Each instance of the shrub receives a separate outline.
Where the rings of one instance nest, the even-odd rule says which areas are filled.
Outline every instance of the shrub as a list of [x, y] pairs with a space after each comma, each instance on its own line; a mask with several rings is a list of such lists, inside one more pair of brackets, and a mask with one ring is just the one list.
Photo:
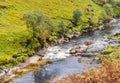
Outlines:
[[78, 26], [80, 23], [82, 14], [80, 10], [76, 9], [73, 13], [73, 15], [72, 22], [74, 26]]
[[16, 59], [18, 62], [25, 62], [26, 58], [26, 56], [21, 56]]
[[41, 44], [37, 44], [37, 47], [41, 46], [42, 49], [45, 45], [46, 43], [46, 41], [49, 37], [49, 33], [50, 35], [53, 31], [54, 33], [54, 26], [50, 20], [48, 16], [39, 11], [35, 11], [33, 12], [27, 13], [22, 17], [26, 20], [26, 24], [28, 28], [32, 28], [32, 32], [33, 36], [32, 35], [31, 49], [36, 48], [36, 45], [33, 45], [38, 42], [39, 43]]
[[58, 32], [60, 36], [60, 37], [65, 36], [66, 32], [67, 34], [67, 30], [66, 26], [63, 21], [61, 21], [58, 26]]
[[105, 10], [107, 15], [110, 16], [114, 15], [113, 14], [113, 9], [111, 4], [105, 4], [104, 7]]
[[13, 58], [9, 60], [9, 64], [10, 62], [12, 66], [13, 64], [13, 66], [19, 63], [18, 62], [15, 58]]

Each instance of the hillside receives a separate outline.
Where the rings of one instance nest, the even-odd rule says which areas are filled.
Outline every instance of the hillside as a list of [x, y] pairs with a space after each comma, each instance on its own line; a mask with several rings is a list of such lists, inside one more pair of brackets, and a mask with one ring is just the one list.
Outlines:
[[[104, 20], [106, 19], [107, 15], [105, 11], [104, 7], [97, 4], [91, 0], [4, 0], [0, 0], [0, 38], [0, 65], [3, 64], [7, 64], [12, 59], [12, 55], [15, 54], [19, 53], [17, 52], [22, 52], [30, 50], [31, 51], [30, 47], [25, 48], [20, 44], [23, 42], [25, 42], [32, 37], [32, 33], [29, 30], [29, 28], [27, 28], [25, 20], [23, 20], [23, 17], [25, 13], [36, 11], [40, 11], [48, 16], [51, 20], [51, 21], [55, 26], [58, 25], [61, 20], [63, 20], [66, 26], [67, 25], [69, 24], [71, 19], [72, 19], [73, 13], [74, 10], [79, 9], [82, 13], [81, 19], [82, 19], [81, 26], [76, 26], [80, 28], [73, 28], [73, 31], [77, 29], [78, 30], [83, 30], [84, 28], [88, 28], [89, 25], [84, 24], [87, 23], [91, 17], [91, 22], [92, 22], [94, 26], [92, 27], [96, 27], [103, 23]], [[89, 10], [89, 14], [86, 14], [86, 10]], [[112, 15], [116, 15], [116, 12], [115, 14]], [[45, 33], [45, 32], [46, 31], [42, 32]], [[48, 32], [49, 34], [49, 31]]]

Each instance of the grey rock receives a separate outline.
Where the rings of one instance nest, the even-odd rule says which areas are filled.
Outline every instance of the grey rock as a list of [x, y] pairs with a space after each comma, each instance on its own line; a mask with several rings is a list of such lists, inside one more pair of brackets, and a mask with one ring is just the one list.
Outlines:
[[67, 34], [67, 38], [72, 39], [74, 35], [72, 34]]
[[104, 29], [104, 25], [102, 25], [98, 27], [99, 30], [103, 30]]
[[91, 53], [93, 53], [100, 52], [106, 48], [107, 48], [108, 44], [109, 43], [100, 41], [98, 42], [97, 42], [93, 44], [89, 45], [86, 52]]
[[75, 32], [74, 35], [74, 37], [79, 38], [77, 37], [81, 37], [79, 36], [83, 33], [79, 32]]
[[29, 64], [30, 63], [31, 65], [31, 63], [35, 63], [39, 61], [41, 58], [40, 56], [36, 55], [35, 55], [31, 57], [27, 60]]
[[115, 23], [119, 20], [113, 18], [110, 22], [111, 25], [111, 23]]

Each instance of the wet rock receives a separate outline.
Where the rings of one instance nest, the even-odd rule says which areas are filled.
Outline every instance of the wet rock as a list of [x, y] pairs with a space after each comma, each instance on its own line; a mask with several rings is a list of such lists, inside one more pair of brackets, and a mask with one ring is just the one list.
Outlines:
[[[5, 81], [6, 81], [13, 78], [14, 77], [15, 77], [14, 73], [20, 68], [17, 67], [12, 67], [8, 69], [4, 68], [2, 72], [1, 74], [0, 72], [0, 80]], [[1, 82], [0, 81], [0, 83], [1, 83]]]
[[109, 44], [107, 42], [99, 41], [93, 44], [89, 45], [86, 52], [91, 53], [101, 52], [102, 51], [106, 48], [107, 48], [107, 47]]
[[79, 38], [82, 33], [80, 32], [75, 32], [73, 37], [75, 38]]
[[69, 38], [64, 38], [63, 44], [64, 43], [65, 43], [69, 42]]
[[74, 35], [72, 34], [67, 34], [67, 38], [72, 39]]
[[104, 29], [104, 25], [102, 25], [98, 27], [99, 30], [103, 30]]
[[70, 54], [75, 54], [76, 53], [75, 49], [71, 49], [70, 52]]
[[43, 57], [46, 52], [46, 49], [44, 49], [39, 51], [35, 54], [40, 56]]
[[70, 51], [70, 54], [77, 56], [80, 54], [81, 54], [81, 47], [79, 46], [75, 46], [77, 47], [73, 47]]
[[77, 46], [73, 47], [70, 51], [70, 54], [74, 56], [77, 56], [82, 55], [80, 54], [85, 52], [87, 47], [85, 46]]
[[63, 44], [64, 42], [64, 37], [61, 38], [57, 40], [58, 44]]
[[110, 28], [111, 26], [111, 24], [109, 23], [105, 23], [104, 26], [104, 28]]
[[117, 32], [112, 35], [116, 36], [120, 35], [120, 31]]
[[113, 18], [110, 22], [111, 25], [111, 23], [115, 23], [119, 20]]
[[92, 44], [94, 43], [91, 41], [86, 41], [83, 43], [87, 46], [91, 45]]
[[14, 67], [11, 69], [12, 73], [14, 73], [21, 68], [19, 67]]
[[55, 43], [57, 43], [53, 45], [57, 45], [60, 44], [58, 45], [69, 42], [70, 39], [67, 37], [65, 38], [63, 37], [57, 40], [56, 41]]
[[5, 73], [6, 72], [2, 72], [1, 74], [0, 72], [0, 78], [4, 77]]
[[6, 74], [9, 72], [10, 68], [6, 68], [5, 66], [0, 66], [0, 69]]

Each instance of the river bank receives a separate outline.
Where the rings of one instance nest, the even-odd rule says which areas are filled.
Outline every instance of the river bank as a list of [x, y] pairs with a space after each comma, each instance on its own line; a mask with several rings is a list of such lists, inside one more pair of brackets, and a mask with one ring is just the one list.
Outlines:
[[[57, 56], [57, 58], [56, 57], [55, 58], [52, 58], [54, 60], [54, 59], [60, 59], [61, 56], [59, 56], [59, 57]], [[66, 57], [63, 57], [61, 59], [67, 58]], [[53, 57], [53, 54], [56, 55], [56, 53], [54, 53], [52, 54]], [[50, 57], [52, 57], [50, 56], [49, 59], [51, 59]], [[60, 51], [60, 49], [58, 51], [62, 52]], [[59, 52], [58, 55], [60, 55]], [[42, 58], [45, 59], [45, 57]], [[65, 45], [67, 46], [68, 44]], [[51, 51], [53, 51], [53, 49]], [[66, 53], [65, 51], [64, 53]], [[63, 56], [64, 54], [62, 54]], [[38, 60], [38, 57], [37, 60]], [[67, 55], [67, 56], [69, 56]], [[66, 48], [66, 47], [65, 47]], [[56, 49], [56, 48], [55, 48]], [[49, 50], [50, 51], [50, 50]], [[54, 51], [55, 52], [55, 51]], [[69, 53], [68, 54], [69, 54]], [[50, 55], [50, 54], [49, 54]], [[46, 55], [47, 56], [47, 55]]]
[[[101, 55], [102, 57], [102, 65], [100, 67], [87, 71], [87, 70], [82, 73], [83, 74], [69, 75], [64, 77], [56, 82], [57, 83], [68, 83], [66, 82], [73, 83], [94, 83], [92, 82], [97, 83], [97, 82], [104, 83], [119, 83], [120, 77], [120, 71], [119, 73], [120, 67], [120, 46], [115, 48], [114, 47], [110, 47], [108, 48], [104, 51], [105, 53]], [[118, 36], [119, 38], [120, 40], [120, 35]]]
[[[98, 46], [96, 47], [100, 50], [104, 48], [104, 44], [106, 48], [109, 44], [104, 42], [106, 40], [102, 41], [102, 46], [100, 42], [101, 41], [96, 42], [92, 42], [91, 38], [92, 37], [86, 37], [93, 34], [95, 29], [100, 25], [104, 23], [106, 23], [100, 27], [99, 26], [99, 30], [104, 30], [104, 27], [109, 27], [109, 22], [107, 26], [107, 23], [107, 22], [114, 17], [119, 17], [120, 11], [120, 1], [118, 0], [112, 0], [114, 1], [108, 0], [101, 1], [97, 0], [73, 0], [75, 1], [67, 0], [62, 1], [60, 0], [45, 0], [47, 1], [39, 0], [29, 0], [31, 1], [25, 0], [1, 0], [0, 3], [0, 28], [1, 26], [0, 31], [1, 31], [0, 36], [0, 67], [1, 77], [5, 78], [3, 77], [9, 78], [12, 74], [11, 72], [21, 69], [30, 64], [32, 64], [28, 60], [26, 61], [27, 57], [28, 59], [32, 57], [33, 55], [32, 60], [41, 61], [44, 59], [48, 59], [48, 63], [50, 61], [57, 62], [55, 61], [70, 59], [71, 62], [70, 56], [71, 57], [72, 55], [72, 59], [76, 56], [95, 56], [92, 54], [86, 53], [84, 52], [89, 52], [92, 50], [88, 50], [92, 47], [95, 52], [98, 50], [95, 50], [95, 45], [101, 45], [100, 49]], [[35, 57], [33, 56], [35, 52], [44, 47], [44, 46], [48, 47], [43, 50], [46, 52], [41, 52], [37, 53]], [[20, 66], [19, 64], [17, 69], [13, 67], [19, 63], [23, 63]], [[99, 31], [95, 31], [95, 35], [99, 34]], [[84, 62], [80, 57], [79, 62]], [[50, 46], [49, 43], [53, 41], [54, 41]], [[117, 41], [116, 38], [111, 41]], [[108, 42], [111, 43], [109, 39], [107, 39]], [[80, 43], [79, 41], [80, 36], [81, 38]], [[76, 45], [80, 45], [81, 46], [77, 47], [76, 46]], [[60, 64], [62, 61], [61, 61], [57, 63]], [[112, 39], [112, 36], [108, 37]], [[116, 22], [115, 18], [113, 21]], [[88, 64], [89, 62], [84, 61]], [[70, 64], [65, 64], [65, 65], [69, 65]], [[62, 67], [64, 69], [65, 67], [66, 66]], [[69, 52], [71, 49], [71, 53]], [[8, 77], [6, 76], [8, 73]], [[116, 35], [120, 34], [118, 33], [119, 34], [114, 34]], [[93, 37], [92, 39], [95, 40]], [[77, 38], [78, 40], [76, 43]], [[64, 62], [66, 63], [66, 61], [63, 61]], [[76, 47], [71, 47], [74, 46]], [[35, 59], [38, 58], [40, 59]], [[73, 63], [74, 64], [77, 62]]]

